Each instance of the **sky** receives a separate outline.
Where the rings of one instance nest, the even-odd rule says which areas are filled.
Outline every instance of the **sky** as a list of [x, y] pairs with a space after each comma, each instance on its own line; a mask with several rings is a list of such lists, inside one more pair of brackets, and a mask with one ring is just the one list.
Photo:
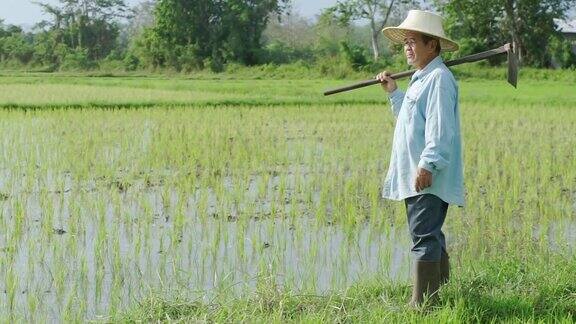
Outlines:
[[[14, 24], [18, 25], [31, 26], [39, 22], [44, 19], [48, 19], [50, 17], [44, 15], [40, 7], [32, 2], [38, 1], [51, 4], [55, 4], [59, 3], [58, 0], [0, 0], [0, 19], [4, 19], [4, 24]], [[294, 9], [305, 17], [313, 18], [323, 9], [335, 4], [338, 0], [293, 0], [294, 4]], [[133, 6], [141, 2], [141, 0], [125, 0], [129, 6]], [[576, 8], [569, 13], [569, 15], [573, 20], [576, 16]]]
[[[48, 19], [48, 16], [43, 15], [41, 8], [37, 5], [33, 3], [33, 0], [0, 0], [0, 19], [4, 19], [4, 24], [29, 25], [33, 25], [44, 19]], [[294, 6], [295, 10], [303, 15], [303, 16], [312, 18], [321, 11], [321, 9], [328, 7], [336, 3], [338, 0], [294, 0]], [[60, 3], [56, 0], [37, 0], [36, 2], [55, 4]], [[130, 6], [138, 4], [141, 0], [124, 0]]]

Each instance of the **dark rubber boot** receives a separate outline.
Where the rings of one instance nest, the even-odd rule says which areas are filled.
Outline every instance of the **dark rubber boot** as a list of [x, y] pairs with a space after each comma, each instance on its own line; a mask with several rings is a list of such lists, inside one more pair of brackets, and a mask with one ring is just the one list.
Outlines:
[[440, 284], [440, 262], [434, 261], [417, 261], [415, 264], [415, 270], [414, 283], [411, 301], [410, 300], [409, 306], [413, 308], [418, 308], [422, 306], [427, 297], [430, 304], [434, 304], [438, 298], [438, 291]]
[[442, 251], [440, 263], [440, 282], [441, 284], [445, 284], [449, 281], [450, 273], [449, 255], [443, 250]]

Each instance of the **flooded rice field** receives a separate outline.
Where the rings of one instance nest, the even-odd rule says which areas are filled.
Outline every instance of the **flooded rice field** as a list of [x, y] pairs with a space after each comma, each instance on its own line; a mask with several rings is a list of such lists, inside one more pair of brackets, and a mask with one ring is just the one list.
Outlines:
[[[25, 95], [34, 86], [22, 84], [4, 89], [12, 92], [1, 96], [11, 100], [0, 115], [0, 322], [44, 322], [110, 320], [151, 295], [180, 296], [208, 303], [250, 296], [263, 288], [300, 294], [325, 295], [374, 279], [406, 286], [411, 276], [410, 244], [403, 203], [381, 200], [380, 190], [388, 165], [394, 120], [385, 103], [376, 105], [374, 96], [359, 103], [348, 97], [341, 103], [327, 104], [312, 96], [323, 85], [301, 81], [307, 104], [271, 105], [261, 102], [212, 106], [184, 106], [195, 94], [176, 95], [187, 87], [161, 90], [161, 100], [175, 100], [179, 105], [164, 103], [148, 108], [113, 108], [114, 98], [141, 94], [147, 88], [123, 92], [121, 85], [133, 81], [116, 81], [119, 88], [111, 92], [110, 100], [105, 100], [106, 87], [93, 85], [77, 88], [81, 93], [95, 91], [90, 97], [109, 106], [90, 107], [90, 102], [79, 102], [79, 106], [41, 109], [43, 95]], [[480, 95], [462, 105], [466, 194], [466, 208], [450, 207], [445, 229], [455, 272], [466, 266], [461, 261], [507, 255], [519, 259], [528, 254], [544, 259], [554, 254], [573, 259], [576, 243], [576, 117], [571, 96], [542, 109], [543, 99], [535, 94], [511, 105], [498, 105], [496, 99], [484, 104]], [[477, 90], [496, 91], [487, 84], [463, 83], [463, 92], [470, 94]], [[58, 98], [48, 96], [54, 105], [76, 86], [59, 84], [54, 91], [60, 91]], [[219, 83], [206, 81], [201, 91], [216, 97]], [[253, 84], [235, 81], [238, 93], [254, 93]], [[279, 83], [261, 81], [260, 86], [283, 90]], [[76, 104], [84, 96], [69, 95], [69, 101]], [[298, 93], [284, 93], [285, 97], [300, 98]], [[145, 103], [154, 102], [154, 96], [148, 96]], [[227, 95], [236, 98], [231, 89]]]

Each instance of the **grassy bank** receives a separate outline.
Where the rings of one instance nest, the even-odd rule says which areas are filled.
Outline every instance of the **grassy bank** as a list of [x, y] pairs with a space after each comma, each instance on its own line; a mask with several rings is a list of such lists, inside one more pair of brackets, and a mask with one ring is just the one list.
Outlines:
[[401, 323], [479, 323], [501, 322], [518, 323], [573, 323], [576, 319], [576, 285], [573, 279], [576, 260], [557, 256], [539, 254], [539, 256], [496, 256], [475, 260], [467, 258], [456, 260], [457, 268], [453, 268], [452, 281], [441, 289], [441, 301], [435, 306], [421, 312], [407, 307], [406, 303], [410, 296], [410, 287], [385, 280], [368, 280], [359, 283], [344, 291], [318, 295], [314, 293], [284, 291], [277, 289], [263, 278], [260, 288], [250, 298], [243, 300], [228, 300], [224, 295], [209, 303], [156, 295], [147, 298], [131, 309], [113, 320], [121, 322], [242, 322], [258, 323], [325, 322], [378, 323], [388, 322]]

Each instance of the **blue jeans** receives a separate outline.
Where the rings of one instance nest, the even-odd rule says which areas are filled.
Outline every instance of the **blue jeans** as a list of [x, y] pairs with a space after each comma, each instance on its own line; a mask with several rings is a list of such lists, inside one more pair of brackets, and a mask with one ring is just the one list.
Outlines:
[[412, 254], [417, 261], [440, 261], [442, 249], [446, 252], [445, 236], [441, 229], [447, 213], [448, 208], [448, 204], [438, 197], [432, 194], [424, 194], [407, 198], [405, 200], [408, 223], [413, 245], [411, 250]]

